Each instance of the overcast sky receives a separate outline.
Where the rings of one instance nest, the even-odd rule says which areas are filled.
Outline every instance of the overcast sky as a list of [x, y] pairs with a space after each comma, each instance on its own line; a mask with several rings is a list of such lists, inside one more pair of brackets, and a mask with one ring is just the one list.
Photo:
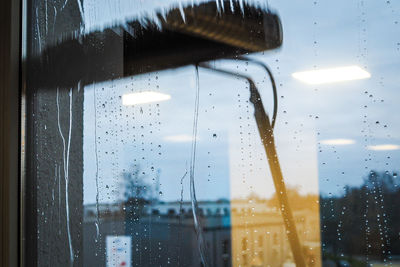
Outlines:
[[[328, 1], [277, 0], [268, 2], [268, 6], [280, 15], [284, 29], [282, 49], [250, 56], [269, 64], [277, 81], [279, 93], [279, 110], [275, 133], [278, 154], [285, 179], [290, 186], [298, 186], [302, 193], [343, 194], [344, 185], [359, 185], [371, 169], [393, 172], [400, 169], [400, 150], [373, 151], [370, 147], [385, 144], [400, 145], [400, 126], [398, 117], [400, 40], [400, 2], [346, 0]], [[195, 69], [189, 66], [184, 68], [143, 75], [85, 86], [84, 139], [84, 202], [92, 204], [95, 200], [96, 156], [94, 142], [95, 122], [94, 101], [97, 107], [97, 149], [98, 153], [100, 201], [114, 201], [121, 192], [120, 179], [122, 173], [137, 163], [145, 173], [147, 183], [155, 186], [158, 169], [162, 200], [180, 200], [181, 178], [189, 167], [196, 86]], [[275, 191], [254, 119], [252, 106], [247, 103], [249, 95], [246, 82], [200, 69], [200, 105], [196, 165], [197, 199], [209, 199], [245, 197], [252, 191], [263, 197], [268, 197]], [[151, 14], [156, 8], [167, 7], [174, 1], [119, 1], [103, 0], [105, 5], [94, 5], [89, 0], [84, 2], [85, 20], [88, 29], [98, 28], [146, 13]], [[342, 66], [357, 65], [371, 73], [370, 79], [315, 86], [302, 83], [291, 76], [293, 72]], [[217, 62], [216, 66], [242, 72], [252, 76], [257, 82], [267, 110], [272, 111], [271, 89], [263, 71], [257, 67], [240, 62]], [[120, 98], [123, 94], [149, 90], [171, 95], [171, 100], [137, 106], [123, 106]], [[327, 144], [330, 139], [349, 139], [351, 144], [336, 146]], [[189, 175], [183, 181], [185, 199], [189, 198]]]

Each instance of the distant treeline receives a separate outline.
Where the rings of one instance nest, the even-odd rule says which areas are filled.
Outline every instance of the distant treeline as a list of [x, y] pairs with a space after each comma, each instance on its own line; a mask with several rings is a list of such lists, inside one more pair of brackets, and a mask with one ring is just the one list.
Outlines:
[[346, 257], [359, 255], [371, 259], [389, 260], [392, 255], [400, 255], [400, 196], [399, 183], [397, 175], [388, 172], [380, 173], [375, 171], [371, 171], [364, 180], [363, 184], [358, 187], [347, 187], [343, 196], [326, 197], [320, 196], [321, 232], [323, 254], [329, 255], [344, 256]]

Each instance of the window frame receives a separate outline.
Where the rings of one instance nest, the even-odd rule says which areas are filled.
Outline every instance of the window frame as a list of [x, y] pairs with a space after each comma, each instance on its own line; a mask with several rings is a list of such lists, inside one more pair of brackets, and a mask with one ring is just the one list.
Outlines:
[[21, 113], [22, 93], [21, 86], [21, 53], [22, 49], [21, 42], [21, 0], [2, 0], [0, 3], [0, 16], [1, 20], [0, 27], [0, 59], [2, 65], [0, 69], [0, 178], [0, 194], [1, 198], [0, 207], [1, 207], [0, 214], [0, 266], [22, 266], [21, 256], [22, 232], [21, 194], [22, 184], [21, 174], [23, 173], [21, 168], [22, 164], [21, 143], [21, 124], [22, 126]]

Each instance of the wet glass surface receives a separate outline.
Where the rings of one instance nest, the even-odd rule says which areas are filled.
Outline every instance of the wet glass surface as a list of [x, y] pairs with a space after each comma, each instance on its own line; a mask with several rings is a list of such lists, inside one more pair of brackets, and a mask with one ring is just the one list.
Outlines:
[[25, 1], [26, 14], [24, 58], [26, 69], [24, 76], [27, 104], [27, 179], [25, 264], [29, 266], [170, 266], [400, 266], [399, 169], [400, 131], [397, 117], [398, 75], [400, 48], [399, 31], [400, 5], [393, 1], [219, 1], [70, 0], [50, 2], [42, 1]]

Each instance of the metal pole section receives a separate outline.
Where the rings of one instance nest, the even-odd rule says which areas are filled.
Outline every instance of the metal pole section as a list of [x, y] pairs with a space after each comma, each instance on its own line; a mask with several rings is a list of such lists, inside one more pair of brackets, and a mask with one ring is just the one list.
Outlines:
[[214, 68], [207, 64], [201, 63], [199, 66], [221, 73], [246, 79], [249, 83], [250, 87], [250, 101], [254, 107], [254, 114], [259, 133], [265, 150], [272, 176], [275, 188], [286, 230], [287, 235], [291, 248], [295, 262], [297, 267], [306, 267], [305, 261], [303, 255], [301, 246], [293, 216], [288, 200], [285, 183], [283, 177], [278, 158], [275, 145], [273, 131], [269, 118], [264, 108], [259, 92], [252, 79], [244, 75], [238, 74], [224, 70]]
[[267, 157], [273, 180], [276, 192], [283, 218], [287, 234], [295, 261], [297, 266], [302, 267], [306, 266], [303, 256], [302, 250], [295, 223], [291, 209], [288, 200], [285, 183], [283, 177], [278, 158], [274, 141], [273, 131], [267, 114], [264, 109], [260, 95], [254, 83], [250, 83], [250, 90], [251, 94], [250, 99], [254, 106], [254, 114], [259, 132]]

